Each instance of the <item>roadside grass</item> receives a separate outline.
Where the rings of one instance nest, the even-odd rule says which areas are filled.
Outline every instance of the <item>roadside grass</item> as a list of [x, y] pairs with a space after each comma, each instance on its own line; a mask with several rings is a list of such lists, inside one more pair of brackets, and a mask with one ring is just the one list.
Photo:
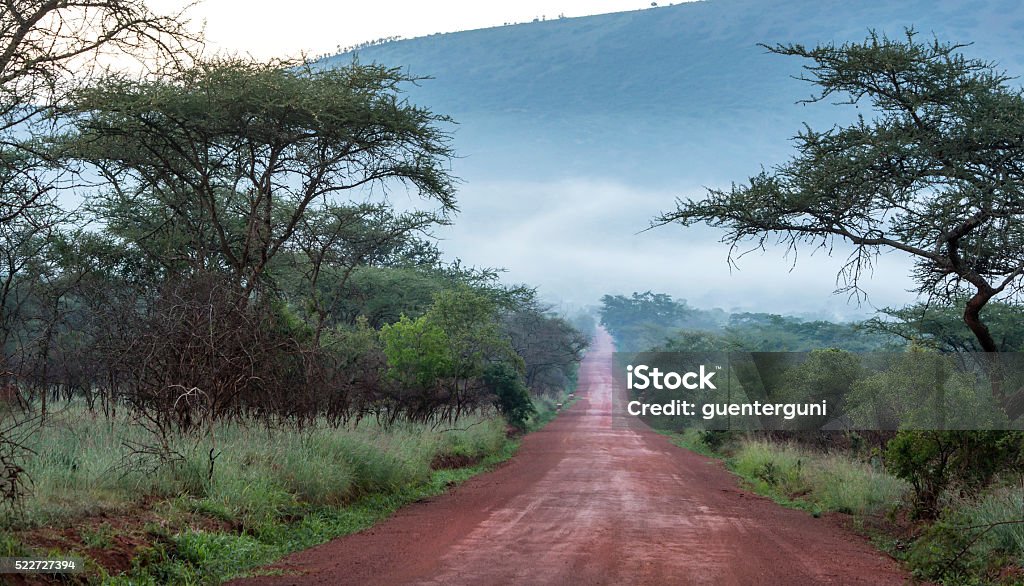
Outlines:
[[858, 515], [882, 514], [893, 510], [900, 505], [909, 486], [903, 481], [867, 463], [856, 461], [844, 455], [816, 453], [793, 445], [777, 444], [756, 440], [747, 440], [742, 443], [730, 460], [732, 469], [754, 486], [756, 491], [780, 499], [789, 499], [799, 503], [807, 503], [813, 512], [819, 513], [827, 511]]
[[555, 397], [545, 395], [534, 399], [534, 405], [537, 411], [527, 422], [527, 431], [535, 431], [543, 427], [555, 418], [559, 413], [557, 406], [560, 402], [562, 405], [562, 410], [566, 410], [577, 401], [579, 397], [569, 398], [569, 393], [563, 393], [561, 396]]
[[808, 511], [816, 516], [826, 512], [836, 512], [861, 516], [887, 514], [899, 507], [910, 487], [907, 483], [866, 462], [857, 461], [846, 455], [815, 452], [792, 444], [777, 443], [742, 436], [715, 450], [707, 445], [699, 432], [690, 430], [682, 434], [671, 434], [670, 439], [676, 444], [704, 455], [723, 459], [730, 470], [739, 476], [750, 489], [783, 505]]
[[[86, 556], [92, 582], [112, 584], [216, 584], [294, 552], [370, 527], [406, 504], [433, 497], [513, 456], [519, 441], [507, 436], [505, 422], [498, 417], [468, 416], [453, 426], [400, 423], [386, 428], [368, 419], [351, 426], [331, 427], [320, 422], [302, 428], [270, 427], [253, 422], [218, 424], [210, 434], [169, 438], [174, 459], [161, 465], [144, 453], [159, 443], [147, 430], [125, 417], [109, 420], [91, 415], [81, 404], [56, 404], [51, 419], [27, 438], [33, 454], [25, 463], [32, 489], [19, 510], [0, 519], [0, 554], [11, 555], [48, 553]], [[540, 400], [527, 428], [537, 430], [555, 417], [555, 398]], [[122, 553], [131, 565], [103, 563], [110, 552], [118, 547], [130, 549]]]
[[[406, 485], [424, 482], [430, 478], [432, 460], [439, 455], [462, 456], [475, 460], [500, 451], [505, 441], [503, 424], [498, 420], [472, 416], [460, 421], [457, 430], [434, 429], [426, 425], [399, 424], [386, 429], [372, 421], [336, 428], [317, 423], [304, 428], [266, 427], [255, 422], [218, 424], [211, 434], [199, 437], [175, 436], [169, 442], [175, 459], [162, 465], [138, 450], [156, 449], [159, 441], [140, 426], [122, 417], [112, 422], [93, 418], [78, 405], [66, 406], [28, 439], [28, 446], [35, 454], [24, 465], [31, 479], [31, 496], [24, 501], [22, 515], [6, 519], [7, 528], [43, 526], [82, 516], [127, 510], [145, 498], [188, 496], [198, 500], [205, 508], [242, 521], [245, 529], [255, 529], [263, 518], [272, 517], [294, 504], [341, 505], [368, 493], [389, 492]], [[211, 453], [214, 457], [213, 474], [209, 475]]]
[[968, 526], [977, 527], [979, 531], [985, 531], [985, 535], [979, 539], [978, 546], [993, 552], [1012, 553], [1015, 564], [1024, 565], [1024, 493], [1019, 486], [1006, 487], [987, 493], [977, 501], [965, 503], [955, 508], [959, 510], [964, 524]]
[[302, 550], [336, 538], [363, 530], [388, 517], [401, 507], [439, 494], [511, 457], [518, 445], [514, 442], [506, 442], [500, 452], [488, 456], [477, 465], [459, 469], [434, 471], [426, 482], [402, 487], [387, 493], [370, 494], [344, 507], [321, 506], [305, 507], [296, 521], [285, 517], [264, 519], [256, 532], [231, 533], [191, 530], [165, 536], [141, 553], [134, 561], [132, 570], [123, 576], [106, 577], [103, 582], [110, 585], [169, 584], [215, 584], [239, 575], [262, 575], [268, 572], [252, 569], [272, 562], [290, 553]]

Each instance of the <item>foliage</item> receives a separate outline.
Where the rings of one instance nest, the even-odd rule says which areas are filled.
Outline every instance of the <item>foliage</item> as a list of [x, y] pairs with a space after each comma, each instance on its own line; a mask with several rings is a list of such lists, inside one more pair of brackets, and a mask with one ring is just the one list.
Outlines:
[[1024, 269], [1024, 213], [1020, 191], [1023, 147], [1018, 130], [1024, 117], [1024, 95], [989, 63], [963, 57], [960, 45], [921, 41], [909, 30], [903, 40], [871, 34], [864, 42], [808, 48], [798, 44], [767, 47], [772, 53], [807, 58], [805, 79], [821, 90], [811, 101], [838, 97], [851, 104], [866, 102], [878, 116], [820, 132], [807, 128], [796, 137], [798, 154], [790, 161], [727, 190], [712, 189], [704, 200], [677, 201], [677, 209], [658, 218], [657, 223], [706, 224], [726, 229], [724, 240], [731, 244], [730, 261], [744, 241], [763, 248], [774, 235], [792, 250], [806, 245], [829, 249], [835, 240], [848, 241], [855, 249], [839, 274], [848, 289], [857, 291], [861, 276], [883, 250], [897, 250], [916, 260], [915, 276], [919, 292], [944, 300], [965, 295], [964, 319], [984, 351], [995, 352], [999, 347], [981, 317], [982, 308], [996, 296], [1011, 297], [1020, 291]]
[[720, 451], [729, 443], [735, 440], [737, 435], [736, 432], [725, 430], [707, 430], [698, 432], [699, 436], [700, 442], [706, 446], [712, 451]]
[[78, 132], [62, 145], [64, 155], [94, 166], [116, 189], [105, 193], [97, 209], [115, 235], [146, 251], [171, 273], [228, 268], [247, 293], [256, 289], [273, 259], [314, 221], [329, 234], [342, 228], [329, 222], [334, 209], [330, 201], [354, 189], [397, 182], [409, 185], [423, 197], [439, 201], [443, 213], [455, 210], [454, 181], [443, 164], [452, 155], [446, 134], [438, 127], [449, 119], [403, 101], [398, 94], [399, 84], [414, 80], [396, 69], [358, 65], [336, 70], [314, 70], [307, 66], [230, 59], [200, 64], [168, 80], [138, 81], [114, 75], [94, 87], [77, 92], [71, 113]]
[[340, 323], [350, 323], [362, 315], [373, 328], [381, 328], [385, 325], [396, 322], [403, 316], [414, 318], [422, 316], [430, 307], [436, 294], [453, 284], [431, 270], [425, 270], [419, 267], [368, 267], [361, 267], [353, 273], [343, 289], [336, 292], [337, 297], [336, 304], [331, 311]]
[[495, 398], [495, 406], [509, 424], [521, 431], [525, 431], [529, 418], [537, 412], [531, 400], [527, 387], [523, 382], [520, 374], [509, 363], [498, 363], [490, 366], [483, 372], [483, 382]]
[[433, 225], [449, 223], [445, 217], [423, 211], [396, 213], [386, 204], [370, 204], [340, 205], [329, 203], [318, 209], [307, 210], [301, 217], [295, 236], [288, 247], [288, 266], [294, 274], [278, 275], [277, 282], [295, 289], [294, 294], [305, 301], [303, 308], [309, 322], [313, 324], [314, 336], [318, 339], [327, 326], [337, 324], [338, 320], [334, 313], [349, 292], [346, 286], [353, 273], [363, 267], [399, 264], [431, 265], [439, 263], [439, 253], [434, 244], [419, 237]]
[[404, 316], [397, 323], [384, 325], [380, 332], [388, 367], [388, 375], [404, 387], [413, 388], [429, 388], [435, 386], [443, 378], [453, 375], [453, 359], [451, 355], [450, 342], [444, 330], [425, 316], [412, 320]]
[[352, 324], [360, 316], [364, 316], [375, 329], [396, 321], [403, 315], [415, 318], [422, 315], [433, 305], [435, 296], [448, 289], [469, 288], [492, 300], [497, 306], [511, 311], [534, 302], [535, 292], [527, 287], [505, 285], [499, 281], [500, 272], [494, 269], [467, 267], [458, 262], [446, 264], [439, 260], [437, 251], [432, 242], [411, 239], [402, 250], [381, 262], [359, 266], [342, 287], [325, 296], [325, 301], [333, 323]]
[[[33, 224], [46, 229], [26, 234], [14, 263], [38, 262], [42, 267], [29, 276], [8, 279], [14, 292], [1, 317], [7, 320], [11, 305], [45, 309], [40, 317], [15, 323], [3, 333], [21, 337], [4, 345], [5, 357], [13, 348], [40, 388], [61, 383], [68, 398], [80, 392], [93, 407], [97, 388], [105, 414], [125, 403], [152, 426], [155, 444], [140, 446], [140, 453], [175, 461], [165, 439], [173, 430], [210, 429], [212, 421], [248, 415], [301, 423], [322, 416], [336, 424], [371, 414], [393, 423], [399, 418], [450, 419], [489, 404], [480, 379], [486, 365], [499, 360], [522, 366], [504, 334], [499, 314], [534, 299], [531, 288], [502, 286], [495, 270], [443, 264], [428, 229], [448, 222], [455, 205], [449, 137], [442, 128], [450, 120], [402, 99], [400, 85], [417, 80], [398, 70], [374, 65], [321, 70], [310, 65], [229, 58], [188, 65], [167, 75], [136, 78], [112, 73], [94, 85], [77, 89], [62, 115], [71, 122], [69, 132], [53, 137], [48, 146], [67, 163], [82, 163], [102, 179], [86, 213], [103, 231], [63, 236], [51, 227], [64, 218]], [[387, 201], [345, 202], [346, 195], [370, 196], [402, 186], [440, 205], [436, 211], [395, 211]], [[379, 337], [371, 330], [396, 321], [405, 309], [415, 317]], [[67, 359], [76, 352], [85, 357], [83, 370]]]
[[720, 333], [705, 331], [683, 329], [677, 331], [665, 339], [664, 343], [651, 348], [651, 352], [670, 352], [703, 353], [720, 352], [725, 348], [729, 347], [724, 337]]
[[881, 356], [884, 361], [873, 373], [851, 381], [847, 412], [854, 424], [864, 429], [926, 429], [941, 430], [964, 429], [1005, 429], [1008, 423], [1000, 408], [994, 403], [990, 386], [978, 377], [978, 366], [970, 356], [958, 356], [939, 353], [912, 346], [906, 353]]
[[566, 320], [551, 314], [542, 307], [532, 303], [510, 313], [505, 317], [504, 328], [516, 353], [523, 359], [525, 383], [530, 392], [538, 395], [547, 394], [551, 395], [560, 393], [570, 386], [575, 376], [575, 370], [589, 344], [587, 338]]
[[448, 338], [453, 362], [454, 376], [466, 379], [480, 377], [488, 364], [499, 362], [510, 362], [521, 368], [522, 359], [516, 354], [508, 338], [502, 330], [496, 302], [486, 295], [468, 288], [459, 288], [440, 292], [424, 317], [431, 323], [435, 324], [443, 330]]
[[821, 320], [806, 321], [797, 317], [758, 313], [740, 313], [730, 315], [728, 323], [724, 329], [724, 346], [738, 350], [758, 352], [807, 351], [829, 348], [833, 348], [854, 352], [869, 352], [884, 349], [891, 342], [888, 336], [866, 333], [860, 330], [856, 324], [837, 323]]
[[102, 68], [96, 57], [114, 55], [144, 64], [155, 70], [168, 61], [188, 61], [200, 39], [188, 32], [183, 11], [176, 14], [159, 14], [151, 10], [143, 0], [29, 0], [7, 3], [0, 15], [0, 195], [0, 225], [16, 220], [23, 215], [48, 206], [52, 190], [65, 186], [62, 175], [39, 144], [39, 139], [53, 130], [49, 115], [66, 102], [68, 95], [76, 86], [94, 78]]
[[696, 352], [727, 351], [763, 352], [806, 351], [825, 348], [837, 348], [854, 352], [875, 351], [892, 346], [893, 338], [886, 333], [868, 332], [855, 324], [844, 324], [820, 320], [808, 321], [797, 317], [763, 313], [727, 313], [719, 309], [705, 310], [688, 306], [685, 301], [673, 301], [669, 295], [646, 292], [631, 297], [604, 295], [600, 310], [601, 322], [615, 338], [620, 351]]
[[[946, 302], [937, 300], [929, 303], [917, 303], [901, 308], [886, 308], [880, 311], [881, 315], [864, 323], [864, 331], [889, 334], [918, 345], [930, 347], [945, 352], [980, 352], [984, 350], [962, 320], [962, 308], [967, 299], [957, 298]], [[1018, 326], [1024, 319], [1024, 312], [1019, 305], [993, 301], [985, 309], [986, 321], [997, 334], [995, 341], [1000, 352], [1019, 352], [1024, 350], [1024, 332]]]
[[968, 494], [975, 494], [990, 483], [997, 474], [1024, 470], [1024, 463], [1021, 459], [1023, 434], [1019, 432], [985, 431], [901, 431], [889, 443], [886, 450], [886, 465], [896, 476], [911, 482], [915, 495], [915, 513], [922, 518], [934, 519], [940, 511], [941, 501], [948, 489], [954, 488]]
[[438, 293], [429, 311], [415, 320], [404, 317], [394, 324], [386, 325], [381, 329], [381, 337], [388, 364], [388, 377], [400, 384], [393, 391], [389, 407], [392, 417], [400, 413], [413, 420], [426, 421], [436, 416], [445, 421], [453, 422], [469, 411], [489, 404], [490, 390], [484, 381], [484, 375], [491, 366], [506, 363], [517, 372], [523, 368], [522, 359], [516, 354], [507, 337], [502, 331], [496, 303], [485, 294], [465, 287]]
[[[827, 400], [829, 405], [838, 412], [842, 412], [852, 387], [864, 374], [858, 355], [835, 349], [825, 350], [812, 350], [808, 355], [806, 361], [786, 372], [782, 389], [772, 400], [792, 403]], [[823, 425], [827, 422], [827, 418], [822, 418], [817, 426]]]
[[647, 291], [643, 293], [633, 293], [631, 297], [606, 295], [602, 297], [599, 310], [600, 322], [617, 341], [619, 351], [643, 351], [661, 343], [670, 336], [673, 330], [686, 327], [714, 329], [724, 321], [725, 315], [720, 309], [707, 312], [689, 307], [685, 301], [674, 301], [670, 295]]
[[905, 559], [917, 578], [944, 584], [1001, 583], [999, 578], [1007, 566], [1020, 565], [1024, 555], [1024, 495], [1018, 486], [1006, 486], [988, 492], [975, 500], [959, 500], [956, 507], [947, 509], [936, 523], [924, 531], [906, 552]]
[[589, 339], [591, 339], [596, 335], [597, 329], [597, 321], [594, 316], [590, 311], [580, 311], [569, 317], [569, 320], [573, 327]]
[[975, 500], [961, 500], [956, 507], [945, 510], [940, 518], [921, 533], [903, 556], [916, 578], [949, 585], [975, 584], [1004, 584], [1015, 583], [1013, 575], [1005, 569], [1020, 565], [1024, 548], [1024, 514], [1019, 487], [1005, 487], [991, 491]]
[[[357, 63], [333, 69], [302, 62], [225, 57], [203, 60], [181, 14], [162, 16], [139, 0], [27, 2], [7, 3], [0, 15], [0, 470], [3, 505], [42, 496], [33, 512], [81, 514], [138, 496], [176, 494], [242, 523], [253, 537], [301, 503], [332, 506], [368, 493], [390, 494], [430, 476], [419, 451], [410, 461], [376, 453], [383, 436], [412, 421], [424, 425], [487, 417], [497, 410], [518, 426], [535, 417], [524, 375], [537, 393], [555, 393], [570, 385], [586, 342], [568, 323], [537, 304], [533, 288], [502, 284], [499, 270], [445, 263], [430, 231], [457, 212], [448, 117], [408, 102], [403, 89], [421, 80], [395, 68]], [[261, 556], [248, 540], [184, 534], [153, 549], [153, 559], [180, 556], [200, 565], [217, 566], [233, 546]], [[105, 453], [90, 448], [96, 428], [45, 445], [38, 478], [27, 472], [23, 461], [54, 424], [69, 426], [53, 403], [105, 423]], [[470, 423], [483, 433], [451, 433], [438, 450], [478, 459], [504, 444], [504, 428], [489, 420]], [[289, 443], [288, 453], [270, 464], [230, 443], [237, 427], [266, 430], [266, 441], [248, 436], [250, 445]], [[353, 422], [388, 427], [366, 442], [336, 437]], [[422, 197], [426, 207], [397, 210], [387, 198], [399, 190]], [[143, 73], [123, 73], [103, 66], [128, 56], [140, 62]], [[306, 431], [301, 449], [291, 449], [294, 438], [279, 430]], [[195, 578], [196, 573], [170, 571], [153, 579]], [[60, 498], [74, 485], [86, 506]], [[87, 201], [79, 211], [64, 210], [65, 197]], [[113, 471], [134, 484], [127, 496]], [[236, 470], [259, 471], [250, 477], [231, 477]]]

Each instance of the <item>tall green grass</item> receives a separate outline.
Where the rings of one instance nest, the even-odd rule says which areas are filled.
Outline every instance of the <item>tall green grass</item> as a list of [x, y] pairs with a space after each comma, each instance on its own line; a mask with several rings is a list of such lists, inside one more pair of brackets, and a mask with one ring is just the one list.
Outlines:
[[1010, 554], [1018, 565], [1024, 566], [1024, 491], [1018, 486], [1004, 486], [984, 494], [977, 500], [963, 503], [956, 508], [960, 511], [962, 522], [976, 531], [985, 532], [978, 540], [983, 547], [996, 551]]
[[[168, 444], [176, 459], [158, 466], [153, 458], [140, 457], [140, 450], [160, 445], [157, 437], [126, 416], [109, 419], [93, 415], [79, 403], [54, 405], [46, 424], [24, 435], [33, 454], [23, 464], [31, 479], [30, 492], [17, 513], [0, 519], [0, 544], [9, 555], [31, 553], [18, 539], [20, 530], [76, 524], [79, 518], [99, 514], [156, 517], [136, 533], [144, 533], [149, 544], [133, 561], [133, 568], [127, 576], [110, 576], [91, 562], [106, 584], [211, 584], [293, 552], [371, 526], [404, 505], [437, 494], [511, 456], [519, 443], [507, 438], [505, 421], [493, 416], [469, 415], [454, 425], [398, 424], [384, 428], [371, 419], [336, 428], [320, 423], [301, 427], [271, 427], [252, 421], [218, 424], [200, 436], [170, 436]], [[539, 401], [528, 428], [538, 429], [554, 417], [556, 399]], [[82, 528], [86, 546], [102, 547], [107, 539], [103, 525], [96, 529]], [[203, 529], [191, 522], [197, 516], [224, 523], [225, 529]], [[432, 469], [437, 461], [464, 465], [456, 469]]]
[[682, 435], [670, 436], [674, 443], [705, 455], [722, 457], [732, 471], [741, 477], [755, 491], [786, 505], [807, 510], [817, 514], [830, 511], [859, 515], [874, 515], [888, 513], [901, 504], [909, 488], [907, 483], [866, 462], [858, 461], [845, 454], [832, 454], [813, 451], [793, 444], [777, 443], [741, 436], [734, 439], [719, 452], [704, 443], [700, 432], [690, 431]]
[[729, 461], [733, 470], [753, 485], [758, 492], [782, 499], [799, 499], [817, 511], [832, 511], [859, 515], [884, 513], [892, 510], [900, 504], [909, 487], [905, 482], [867, 463], [856, 461], [846, 455], [818, 453], [788, 444], [777, 444], [759, 440], [746, 439], [740, 443]]
[[[1024, 566], [1024, 492], [1019, 484], [1007, 482], [997, 486], [974, 498], [961, 498], [949, 503], [938, 521], [926, 528], [915, 542], [899, 555], [906, 560], [917, 578], [947, 585], [976, 584], [1021, 584], [1020, 568]], [[1017, 569], [1007, 572], [1007, 567]]]
[[[159, 467], [153, 458], [140, 457], [139, 448], [158, 445], [158, 439], [124, 416], [111, 421], [90, 415], [79, 405], [62, 405], [42, 427], [28, 437], [27, 445], [34, 453], [23, 464], [31, 480], [29, 497], [24, 501], [22, 514], [5, 519], [7, 526], [47, 525], [85, 515], [131, 507], [145, 498], [185, 496], [199, 501], [200, 507], [243, 522], [248, 529], [297, 505], [340, 505], [368, 494], [393, 492], [406, 485], [426, 482], [430, 478], [432, 461], [443, 454], [476, 460], [499, 452], [506, 441], [504, 424], [498, 419], [472, 416], [459, 421], [455, 429], [418, 424], [398, 424], [385, 429], [371, 420], [338, 428], [314, 424], [301, 429], [263, 426], [256, 422], [222, 423], [201, 437], [172, 436], [171, 448], [181, 458]], [[211, 452], [214, 456], [213, 475], [209, 476]]]

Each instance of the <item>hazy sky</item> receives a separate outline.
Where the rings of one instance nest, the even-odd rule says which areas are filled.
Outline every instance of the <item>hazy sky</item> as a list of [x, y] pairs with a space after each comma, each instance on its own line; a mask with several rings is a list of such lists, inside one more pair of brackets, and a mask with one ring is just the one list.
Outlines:
[[505, 267], [507, 280], [538, 286], [542, 296], [569, 309], [593, 305], [604, 294], [626, 294], [647, 289], [667, 293], [701, 308], [717, 307], [731, 311], [763, 311], [843, 319], [872, 315], [877, 308], [903, 305], [911, 301], [910, 263], [906, 255], [890, 254], [879, 259], [873, 273], [865, 275], [864, 288], [870, 296], [858, 302], [845, 294], [834, 295], [836, 275], [851, 249], [839, 243], [831, 257], [821, 251], [803, 250], [798, 259], [787, 257], [782, 246], [751, 254], [738, 261], [739, 267], [730, 269], [726, 261], [728, 246], [719, 243], [720, 232], [710, 228], [669, 226], [641, 233], [653, 216], [667, 208], [679, 193], [701, 193], [700, 185], [681, 183], [675, 189], [644, 189], [616, 181], [580, 177], [553, 181], [505, 180], [468, 181], [459, 192], [462, 211], [451, 228], [439, 231], [443, 251], [472, 265]]
[[[501, 25], [507, 22], [527, 22], [537, 18], [557, 18], [561, 13], [568, 17], [639, 9], [651, 6], [649, 0], [533, 0], [470, 2], [447, 0], [376, 0], [365, 2], [335, 2], [324, 0], [203, 0], [190, 13], [195, 23], [206, 21], [207, 40], [211, 48], [250, 54], [258, 58], [296, 56], [303, 50], [313, 55], [336, 52], [336, 48], [384, 37], [401, 36], [405, 38]], [[180, 9], [181, 0], [153, 0], [150, 5], [159, 10]]]

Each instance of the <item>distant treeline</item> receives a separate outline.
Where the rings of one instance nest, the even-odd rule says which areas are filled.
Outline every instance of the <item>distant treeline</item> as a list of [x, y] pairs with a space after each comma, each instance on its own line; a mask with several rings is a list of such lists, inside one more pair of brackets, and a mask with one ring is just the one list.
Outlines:
[[[604, 295], [598, 310], [601, 323], [613, 335], [621, 351], [756, 351], [760, 352], [803, 351], [834, 348], [853, 352], [902, 351], [909, 344], [950, 352], [981, 352], [974, 336], [963, 322], [958, 298], [949, 303], [915, 304], [902, 308], [881, 310], [878, 316], [864, 321], [841, 323], [824, 320], [806, 320], [798, 317], [764, 313], [729, 313], [717, 308], [709, 310], [690, 307], [685, 300], [674, 300], [670, 295], [648, 291], [630, 295]], [[1024, 309], [1003, 303], [992, 303], [987, 313], [995, 331], [1002, 333], [999, 342], [1003, 351], [1024, 351], [1024, 331], [1014, 325], [1024, 322]]]

